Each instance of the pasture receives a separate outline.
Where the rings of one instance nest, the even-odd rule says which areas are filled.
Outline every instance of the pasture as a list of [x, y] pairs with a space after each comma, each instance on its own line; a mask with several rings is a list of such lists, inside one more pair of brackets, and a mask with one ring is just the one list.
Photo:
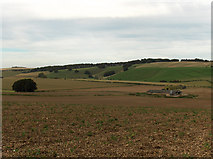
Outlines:
[[121, 80], [140, 81], [146, 81], [159, 82], [162, 80], [168, 81], [177, 80], [185, 81], [200, 80], [210, 80], [211, 76], [211, 68], [209, 67], [168, 67], [164, 68], [158, 67], [140, 67], [142, 68], [131, 69], [127, 71], [123, 72], [120, 73], [110, 77], [109, 79], [116, 80]]
[[197, 98], [160, 98], [152, 96], [137, 96], [132, 94], [145, 92], [151, 89], [162, 89], [164, 86], [152, 85], [138, 85], [131, 83], [115, 83], [91, 81], [85, 81], [57, 79], [48, 79], [34, 78], [39, 88], [36, 92], [26, 93], [19, 93], [11, 91], [11, 84], [20, 77], [15, 76], [3, 78], [3, 156], [6, 157], [102, 157], [204, 157], [210, 157], [211, 151], [211, 89], [207, 88], [189, 87], [182, 92], [197, 95]]

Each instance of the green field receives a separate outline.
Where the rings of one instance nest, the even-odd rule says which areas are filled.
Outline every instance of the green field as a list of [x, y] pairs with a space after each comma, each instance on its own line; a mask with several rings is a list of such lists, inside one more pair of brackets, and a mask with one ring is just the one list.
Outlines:
[[[53, 72], [48, 74], [47, 75], [48, 78], [70, 78], [74, 79], [79, 78], [77, 79], [82, 78], [89, 78], [87, 74], [84, 74], [86, 70], [88, 70], [94, 78], [98, 79], [102, 79], [105, 72], [113, 70], [117, 73], [121, 71], [122, 70], [122, 66], [109, 66], [111, 67], [107, 67], [103, 69], [97, 67], [83, 68], [77, 69], [73, 69], [72, 71], [66, 70], [68, 69], [62, 70], [60, 70], [56, 73]], [[75, 73], [75, 70], [77, 70], [80, 72], [76, 73]]]
[[[137, 64], [133, 65], [128, 68], [128, 71], [123, 71], [123, 65], [117, 66], [108, 66], [104, 68], [98, 68], [97, 66], [93, 67], [74, 69], [70, 71], [68, 69], [58, 70], [57, 74], [56, 72], [42, 71], [49, 79], [84, 79], [89, 80], [94, 79], [99, 80], [132, 81], [139, 82], [137, 81], [144, 82], [161, 82], [165, 81], [169, 84], [170, 81], [178, 80], [183, 84], [189, 86], [207, 87], [211, 87], [211, 62], [158, 62], [154, 63]], [[36, 78], [40, 72], [36, 72], [24, 73], [22, 71], [4, 70], [2, 76], [5, 78], [9, 77], [26, 78]], [[115, 71], [115, 75], [104, 77], [104, 73], [110, 71]], [[85, 73], [86, 69], [91, 73], [92, 77]], [[80, 71], [76, 73], [75, 70]]]
[[4, 77], [8, 77], [15, 76], [21, 73], [21, 71], [15, 71], [9, 70], [7, 71], [2, 71], [2, 76]]
[[179, 80], [183, 81], [190, 80], [205, 80], [210, 79], [211, 75], [211, 68], [209, 67], [176, 67], [172, 68], [148, 67], [143, 67], [139, 68], [133, 68], [127, 71], [119, 73], [113, 76], [109, 77], [109, 79], [116, 80], [121, 80], [140, 81], [145, 81], [158, 82], [162, 80], [170, 81], [173, 80]]

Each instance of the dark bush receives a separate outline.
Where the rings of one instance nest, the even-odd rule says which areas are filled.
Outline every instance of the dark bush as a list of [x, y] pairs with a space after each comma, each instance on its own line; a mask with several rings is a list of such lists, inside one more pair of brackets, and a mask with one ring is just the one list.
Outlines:
[[12, 89], [17, 92], [34, 92], [37, 88], [36, 83], [31, 79], [22, 79], [20, 80], [19, 80], [13, 83], [15, 84], [12, 85]]
[[78, 73], [80, 71], [76, 70], [75, 69], [75, 73]]
[[101, 64], [97, 65], [98, 68], [103, 69], [106, 67], [105, 64]]
[[132, 63], [126, 63], [124, 64], [123, 65], [123, 71], [127, 71], [129, 67], [133, 65]]
[[115, 74], [115, 71], [111, 70], [113, 71], [109, 71], [104, 73], [104, 77], [109, 76]]
[[93, 77], [90, 73], [88, 76], [89, 78], [93, 78]]
[[47, 78], [47, 76], [43, 73], [39, 73], [38, 76], [40, 78]]
[[91, 72], [87, 70], [84, 72], [84, 74], [91, 75]]
[[159, 82], [168, 82], [166, 80], [162, 80]]
[[174, 83], [180, 83], [182, 81], [178, 80], [172, 80], [169, 82]]
[[54, 73], [58, 73], [58, 70], [54, 70]]

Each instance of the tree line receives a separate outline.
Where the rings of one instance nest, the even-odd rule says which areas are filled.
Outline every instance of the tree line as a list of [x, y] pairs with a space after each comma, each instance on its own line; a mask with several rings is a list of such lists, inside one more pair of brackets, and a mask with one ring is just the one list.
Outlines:
[[[95, 64], [89, 63], [65, 65], [59, 66], [51, 66], [39, 67], [29, 70], [26, 71], [26, 73], [29, 72], [46, 71], [53, 72], [58, 72], [56, 71], [66, 69], [70, 70], [74, 69], [85, 68], [97, 66], [98, 68], [103, 69], [106, 67], [111, 66], [117, 66], [122, 65], [124, 71], [128, 70], [128, 66], [129, 67], [135, 64], [153, 63], [156, 62], [179, 62], [179, 59], [168, 59], [156, 58], [158, 59], [152, 58], [143, 58], [145, 59], [137, 60], [133, 60], [125, 62], [100, 63]], [[205, 60], [196, 58], [197, 59], [181, 59], [181, 61], [198, 62], [209, 62], [209, 60]]]

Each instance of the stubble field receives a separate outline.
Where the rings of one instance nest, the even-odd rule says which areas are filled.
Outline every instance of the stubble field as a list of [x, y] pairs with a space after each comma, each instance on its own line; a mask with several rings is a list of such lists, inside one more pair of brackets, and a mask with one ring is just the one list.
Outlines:
[[16, 93], [11, 91], [10, 85], [14, 79], [8, 78], [3, 79], [3, 86], [3, 157], [77, 157], [81, 156], [88, 157], [170, 157], [210, 157], [211, 151], [211, 88], [188, 88], [182, 91], [186, 93], [197, 95], [197, 98], [163, 98], [151, 96], [138, 96], [133, 94], [138, 92], [142, 93], [152, 89], [160, 89], [164, 87], [158, 86], [110, 83], [52, 79], [39, 79], [39, 91], [32, 93]]

